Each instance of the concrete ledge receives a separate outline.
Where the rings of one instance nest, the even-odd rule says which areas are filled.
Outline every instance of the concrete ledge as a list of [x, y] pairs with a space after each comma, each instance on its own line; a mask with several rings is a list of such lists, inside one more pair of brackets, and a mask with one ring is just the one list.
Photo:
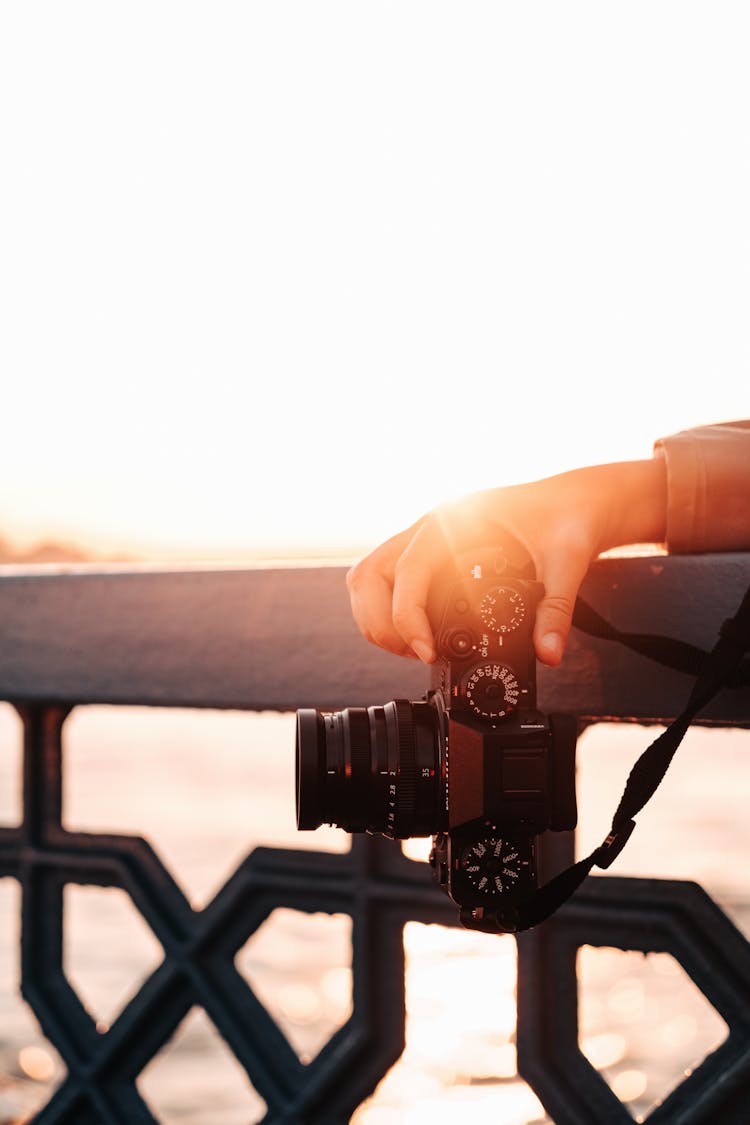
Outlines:
[[[382, 702], [395, 697], [420, 699], [429, 677], [422, 665], [387, 655], [363, 641], [351, 619], [342, 567], [282, 567], [269, 569], [91, 570], [0, 570], [0, 698], [13, 701], [89, 702], [283, 710], [312, 705], [327, 709]], [[594, 564], [581, 593], [618, 628], [666, 634], [709, 649], [723, 620], [734, 612], [750, 582], [750, 553], [705, 556], [608, 558]], [[589, 719], [625, 719], [646, 722], [672, 718], [683, 706], [692, 681], [612, 642], [595, 640], [574, 630], [564, 664], [559, 670], [540, 669], [540, 705], [546, 710], [568, 710]], [[702, 718], [712, 722], [750, 726], [750, 689], [724, 691]]]
[[[750, 553], [694, 556], [653, 556], [601, 559], [592, 567], [581, 591], [582, 596], [615, 627], [630, 632], [654, 633], [685, 641], [708, 651], [715, 644], [721, 624], [736, 611], [750, 583]], [[694, 679], [634, 653], [620, 643], [596, 639], [573, 629], [562, 667], [556, 670], [539, 669], [540, 704], [546, 711], [567, 710], [594, 719], [657, 721], [674, 718], [685, 706]], [[750, 726], [750, 688], [724, 690], [700, 716], [700, 721]]]

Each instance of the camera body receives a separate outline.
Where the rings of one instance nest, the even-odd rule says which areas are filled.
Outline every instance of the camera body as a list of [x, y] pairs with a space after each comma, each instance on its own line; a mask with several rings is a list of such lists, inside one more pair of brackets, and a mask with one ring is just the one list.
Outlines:
[[573, 716], [542, 714], [536, 705], [536, 665], [532, 637], [536, 607], [544, 589], [525, 569], [511, 567], [504, 553], [486, 550], [461, 561], [451, 575], [432, 585], [427, 610], [438, 650], [427, 695], [422, 701], [394, 700], [386, 704], [323, 714], [310, 708], [297, 711], [296, 793], [298, 829], [313, 829], [326, 822], [353, 832], [368, 831], [396, 839], [432, 835], [431, 863], [438, 883], [459, 907], [461, 921], [469, 927], [512, 932], [520, 928], [519, 916], [537, 888], [537, 840], [545, 830], [572, 830], [576, 825], [575, 762], [577, 723]]
[[572, 830], [576, 823], [575, 772], [576, 720], [569, 716], [545, 716], [536, 705], [536, 663], [532, 640], [536, 606], [544, 592], [541, 583], [510, 571], [504, 555], [494, 552], [468, 566], [455, 581], [434, 588], [428, 609], [438, 651], [428, 698], [441, 716], [440, 725], [445, 741], [445, 803], [443, 828], [435, 834], [430, 860], [439, 884], [459, 906], [464, 925], [481, 925], [489, 912], [500, 929], [514, 930], [519, 907], [537, 888], [537, 837], [546, 830]]

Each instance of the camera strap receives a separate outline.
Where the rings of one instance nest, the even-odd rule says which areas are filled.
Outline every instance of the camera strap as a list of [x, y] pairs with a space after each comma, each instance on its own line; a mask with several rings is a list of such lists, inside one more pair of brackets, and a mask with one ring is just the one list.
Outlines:
[[[646, 749], [632, 768], [606, 839], [591, 854], [555, 876], [520, 907], [515, 930], [524, 930], [540, 923], [550, 916], [575, 892], [594, 866], [607, 869], [621, 852], [636, 826], [635, 818], [658, 788], [684, 735], [695, 717], [723, 687], [750, 686], [750, 660], [745, 656], [750, 650], [750, 588], [748, 588], [735, 615], [724, 622], [714, 646], [709, 653], [687, 643], [662, 636], [624, 632], [616, 629], [581, 599], [577, 600], [573, 622], [575, 626], [592, 635], [621, 642], [639, 653], [675, 669], [695, 676], [696, 680], [684, 709]], [[475, 928], [485, 928], [490, 931], [506, 930], [500, 919], [490, 914]]]

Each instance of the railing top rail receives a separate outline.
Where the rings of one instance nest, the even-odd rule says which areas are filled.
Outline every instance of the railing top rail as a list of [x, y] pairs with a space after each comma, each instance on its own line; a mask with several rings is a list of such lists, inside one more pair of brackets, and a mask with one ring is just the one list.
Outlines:
[[[303, 706], [330, 708], [382, 702], [391, 698], [420, 698], [428, 683], [426, 668], [382, 652], [361, 639], [350, 614], [342, 566], [133, 568], [0, 568], [0, 699], [287, 710]], [[721, 622], [733, 613], [750, 581], [750, 553], [695, 556], [643, 556], [600, 559], [592, 568], [581, 591], [589, 602], [620, 629], [673, 636], [705, 648], [711, 647]], [[574, 630], [562, 668], [539, 670], [540, 706], [546, 710], [568, 710], [588, 719], [622, 719], [649, 722], [673, 718], [684, 703], [691, 679], [634, 654], [617, 643], [593, 639]], [[701, 718], [713, 722], [750, 726], [750, 688], [723, 692]]]

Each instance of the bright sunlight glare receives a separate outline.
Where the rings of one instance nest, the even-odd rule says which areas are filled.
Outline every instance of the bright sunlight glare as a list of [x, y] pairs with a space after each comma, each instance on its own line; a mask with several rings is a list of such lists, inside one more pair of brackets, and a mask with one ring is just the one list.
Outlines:
[[79, 2], [4, 5], [0, 11], [0, 134], [0, 276], [3, 421], [0, 444], [0, 534], [22, 542], [49, 535], [156, 558], [359, 552], [398, 530], [438, 502], [480, 488], [532, 479], [588, 462], [649, 456], [653, 439], [689, 425], [747, 416], [750, 219], [748, 8], [740, 3], [533, 4], [302, 0], [268, 4], [135, 1], [124, 6]]

